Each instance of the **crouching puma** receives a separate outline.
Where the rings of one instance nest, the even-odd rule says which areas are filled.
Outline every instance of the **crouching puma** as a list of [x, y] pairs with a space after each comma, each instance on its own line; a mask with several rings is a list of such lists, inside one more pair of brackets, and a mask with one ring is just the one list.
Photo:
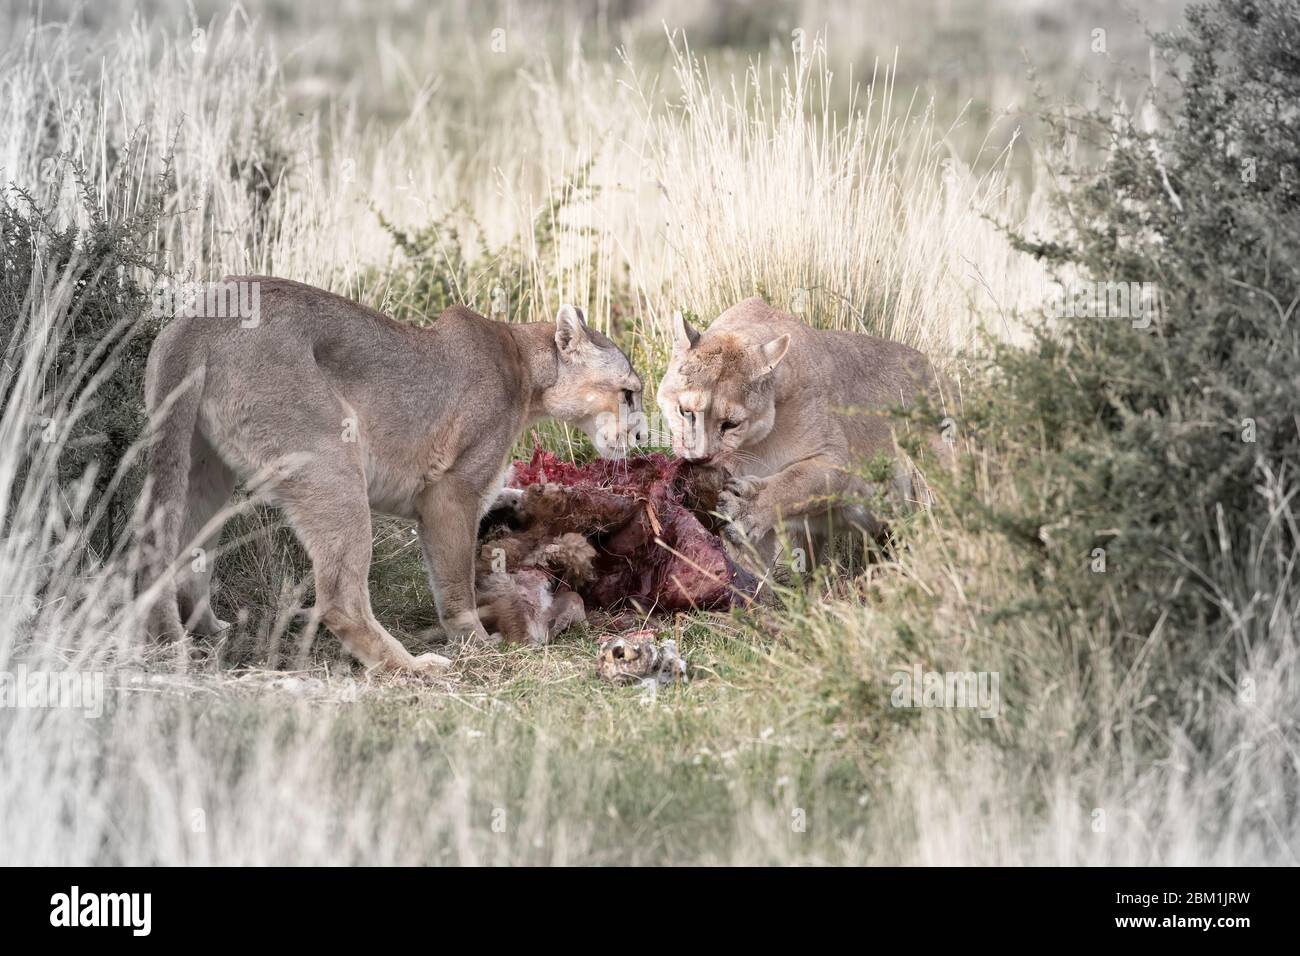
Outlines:
[[[818, 543], [836, 528], [856, 528], [875, 537], [883, 529], [862, 503], [873, 489], [860, 473], [865, 463], [881, 453], [894, 461], [892, 491], [906, 501], [914, 498], [911, 468], [898, 457], [889, 409], [914, 404], [921, 395], [929, 395], [934, 408], [942, 408], [938, 379], [925, 355], [907, 346], [865, 334], [817, 330], [755, 298], [746, 299], [726, 311], [701, 335], [678, 314], [674, 315], [674, 350], [656, 396], [676, 454], [693, 461], [714, 463], [730, 475], [719, 501], [719, 512], [730, 521], [723, 532], [732, 543], [753, 549], [761, 566], [774, 562], [781, 530]], [[936, 424], [931, 445], [945, 462], [951, 453]]]
[[[225, 283], [256, 283], [259, 307], [257, 319], [190, 317], [174, 319], [155, 340], [147, 365], [146, 400], [156, 437], [149, 463], [149, 519], [143, 532], [145, 566], [160, 595], [151, 610], [150, 631], [154, 637], [179, 638], [186, 628], [211, 633], [224, 627], [209, 608], [211, 562], [203, 572], [192, 570], [189, 548], [216, 546], [220, 511], [241, 479], [282, 507], [313, 563], [317, 616], [365, 666], [419, 672], [449, 664], [440, 654], [411, 655], [373, 616], [366, 582], [372, 555], [371, 510], [416, 520], [440, 623], [452, 637], [487, 639], [476, 610], [474, 572], [477, 523], [500, 491], [512, 444], [527, 426], [547, 416], [576, 424], [609, 450], [609, 421], [623, 423], [612, 442], [617, 452], [640, 440], [642, 384], [620, 348], [586, 325], [580, 310], [562, 305], [554, 323], [512, 324], [489, 320], [464, 307], [451, 307], [426, 329], [408, 325], [328, 292], [286, 280], [254, 276], [228, 278]], [[167, 574], [179, 556], [184, 573]]]

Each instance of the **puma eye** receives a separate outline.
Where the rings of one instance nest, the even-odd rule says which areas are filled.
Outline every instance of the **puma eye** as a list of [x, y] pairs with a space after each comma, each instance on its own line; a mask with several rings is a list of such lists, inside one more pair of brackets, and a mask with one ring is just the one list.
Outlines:
[[634, 405], [634, 394], [632, 390], [628, 389], [623, 389], [623, 400], [626, 405], [630, 407]]
[[738, 427], [740, 423], [735, 421], [728, 420], [721, 423], [720, 428], [721, 432], [726, 432]]

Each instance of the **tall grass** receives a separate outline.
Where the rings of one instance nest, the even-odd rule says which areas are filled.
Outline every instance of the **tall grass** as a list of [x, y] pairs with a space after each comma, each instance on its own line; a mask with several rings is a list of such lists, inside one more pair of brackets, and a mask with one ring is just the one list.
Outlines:
[[[1261, 592], [1275, 596], [1268, 614], [1229, 615], [1212, 641], [1240, 643], [1251, 692], [1232, 679], [1207, 688], [1189, 716], [1149, 726], [1150, 699], [1169, 693], [1171, 636], [1156, 632], [1132, 668], [1107, 659], [1108, 640], [1083, 618], [1053, 630], [1031, 615], [996, 614], [1010, 596], [1036, 601], [1033, 562], [942, 500], [910, 528], [908, 547], [856, 577], [819, 576], [760, 613], [670, 620], [693, 667], [693, 683], [654, 694], [605, 687], [592, 676], [593, 631], [579, 629], [547, 649], [467, 652], [439, 686], [366, 678], [326, 634], [300, 656], [292, 614], [300, 572], [284, 536], [249, 518], [251, 538], [221, 559], [229, 611], [263, 602], [268, 615], [228, 641], [179, 653], [140, 643], [131, 554], [88, 555], [81, 544], [94, 507], [85, 492], [54, 477], [61, 444], [41, 441], [40, 423], [61, 398], [42, 394], [42, 369], [71, 297], [59, 274], [44, 273], [23, 297], [22, 338], [0, 375], [0, 504], [6, 519], [0, 549], [0, 667], [103, 673], [109, 689], [101, 718], [53, 708], [0, 708], [0, 861], [8, 863], [975, 863], [1295, 862], [1300, 836], [1294, 806], [1297, 594], [1280, 530], [1295, 523], [1288, 477], [1268, 485], [1271, 537], [1214, 569], [1225, 607], [1244, 608]], [[49, 175], [64, 155], [87, 168], [109, 215], [125, 217], [153, 202], [164, 157], [173, 156], [176, 185], [154, 239], [179, 274], [272, 271], [406, 311], [410, 283], [443, 269], [453, 296], [485, 310], [503, 274], [520, 280], [511, 319], [541, 318], [562, 300], [576, 300], [631, 348], [652, 385], [662, 369], [670, 311], [685, 307], [707, 320], [740, 296], [762, 293], [822, 324], [887, 334], [951, 357], [981, 330], [1009, 338], [1040, 284], [1038, 267], [1000, 241], [994, 220], [1037, 227], [1041, 196], [1018, 193], [1007, 124], [984, 124], [972, 154], [929, 102], [901, 89], [883, 66], [860, 89], [813, 44], [801, 59], [780, 50], [711, 55], [643, 20], [611, 24], [594, 36], [629, 40], [626, 59], [594, 58], [579, 41], [495, 64], [476, 47], [492, 86], [470, 90], [448, 72], [424, 81], [400, 35], [375, 38], [391, 55], [374, 80], [407, 89], [385, 126], [363, 122], [354, 96], [299, 114], [302, 92], [264, 33], [239, 10], [207, 22], [200, 55], [190, 28], [127, 20], [98, 33], [56, 24], [11, 39], [0, 55], [0, 167], [70, 223], [86, 220], [68, 179]], [[891, 707], [889, 676], [920, 661], [928, 669], [998, 671], [1003, 679], [1001, 717]], [[377, 525], [376, 602], [387, 625], [410, 640], [430, 613], [406, 527]], [[1023, 450], [966, 446], [981, 503], [1009, 510], [1030, 490], [1007, 478], [995, 457]], [[454, 228], [455, 250], [413, 262], [396, 248], [380, 217], [401, 229]], [[466, 9], [453, 8], [420, 33], [437, 58], [465, 45]]]
[[1007, 175], [1008, 146], [983, 174], [976, 174], [948, 146], [930, 105], [896, 89], [890, 64], [876, 65], [865, 88], [836, 112], [834, 81], [856, 90], [855, 77], [835, 78], [828, 66], [821, 36], [789, 66], [755, 63], [741, 76], [714, 80], [685, 44], [675, 52], [680, 101], [666, 116], [657, 116], [652, 166], [661, 194], [673, 295], [706, 318], [745, 297], [760, 293], [820, 326], [878, 333], [943, 357], [972, 348], [983, 319], [999, 307], [1006, 313], [1028, 304], [1038, 276], [1030, 259], [1011, 256], [992, 219], [1022, 213]]

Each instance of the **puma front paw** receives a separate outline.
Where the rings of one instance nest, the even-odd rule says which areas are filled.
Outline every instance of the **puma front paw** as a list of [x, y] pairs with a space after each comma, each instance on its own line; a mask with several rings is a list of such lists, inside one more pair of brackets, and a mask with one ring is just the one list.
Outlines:
[[724, 491], [746, 499], [753, 499], [766, 484], [766, 479], [755, 476], [730, 476], [723, 484]]
[[206, 609], [192, 625], [190, 629], [194, 634], [204, 637], [215, 637], [233, 626], [228, 622], [217, 618], [210, 609]]
[[443, 623], [443, 628], [449, 643], [465, 645], [492, 645], [501, 642], [501, 634], [489, 634], [480, 621], [478, 614], [471, 612], [465, 612]]
[[755, 542], [771, 529], [771, 523], [765, 519], [752, 497], [743, 496], [733, 491], [723, 491], [719, 497], [717, 510], [725, 522], [722, 532], [723, 538], [737, 546], [742, 546], [749, 542]]
[[441, 672], [450, 667], [452, 663], [450, 659], [436, 653], [430, 652], [415, 656], [411, 663], [404, 668], [406, 672], [419, 675]]

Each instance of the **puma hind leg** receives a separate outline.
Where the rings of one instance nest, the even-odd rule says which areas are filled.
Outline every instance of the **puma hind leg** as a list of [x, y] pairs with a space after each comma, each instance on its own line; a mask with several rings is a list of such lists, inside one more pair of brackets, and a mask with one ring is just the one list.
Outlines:
[[228, 627], [227, 623], [219, 620], [211, 608], [211, 583], [223, 521], [215, 520], [232, 496], [236, 481], [234, 474], [200, 432], [196, 431], [191, 443], [191, 463], [187, 485], [187, 499], [181, 542], [191, 549], [188, 562], [178, 576], [177, 595], [180, 616], [186, 630], [206, 636], [215, 636]]

